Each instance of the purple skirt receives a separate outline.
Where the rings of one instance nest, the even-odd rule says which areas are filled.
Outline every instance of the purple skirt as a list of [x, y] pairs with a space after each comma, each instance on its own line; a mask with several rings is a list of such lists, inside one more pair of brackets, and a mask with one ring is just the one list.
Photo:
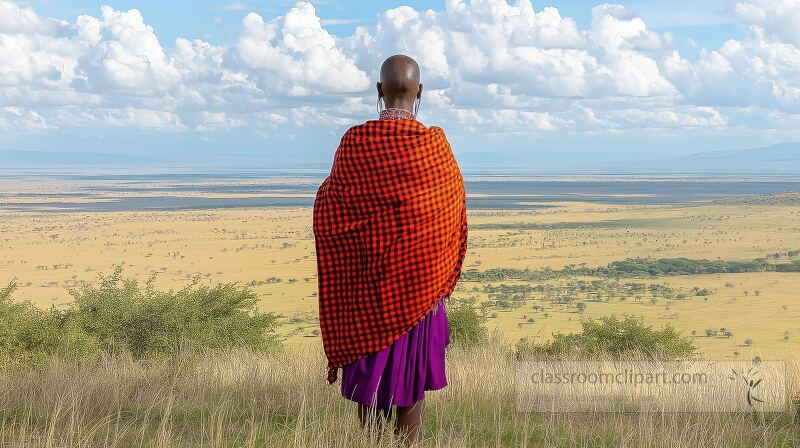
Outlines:
[[387, 348], [343, 367], [341, 392], [344, 397], [361, 404], [372, 406], [382, 409], [389, 409], [393, 406], [408, 407], [423, 399], [425, 391], [431, 391], [441, 389], [447, 385], [445, 370], [445, 349], [450, 340], [444, 301], [440, 300], [433, 310], [421, 320], [418, 324]]

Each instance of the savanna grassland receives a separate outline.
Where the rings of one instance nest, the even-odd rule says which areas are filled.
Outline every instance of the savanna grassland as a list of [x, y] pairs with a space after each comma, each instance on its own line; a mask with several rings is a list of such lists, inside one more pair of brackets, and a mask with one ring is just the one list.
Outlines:
[[[800, 349], [800, 275], [796, 272], [751, 272], [674, 275], [593, 272], [587, 271], [631, 258], [672, 259], [680, 257], [737, 262], [764, 259], [767, 265], [789, 264], [800, 259], [800, 206], [792, 195], [763, 200], [729, 200], [677, 205], [632, 205], [570, 201], [547, 203], [550, 207], [531, 210], [471, 210], [469, 247], [463, 276], [453, 297], [476, 301], [488, 317], [487, 327], [498, 330], [511, 341], [523, 338], [546, 341], [554, 334], [579, 330], [581, 318], [628, 314], [658, 326], [668, 323], [693, 338], [706, 356], [718, 359], [785, 356]], [[86, 212], [1, 212], [0, 217], [0, 279], [17, 278], [20, 286], [14, 299], [28, 300], [41, 307], [57, 306], [70, 298], [64, 291], [122, 264], [126, 275], [144, 278], [154, 274], [157, 287], [178, 289], [196, 278], [205, 283], [236, 282], [252, 287], [260, 296], [260, 309], [283, 315], [281, 331], [288, 345], [317, 344], [315, 259], [309, 207], [264, 207], [167, 211]]]
[[[800, 220], [800, 195], [794, 193], [704, 201], [638, 204], [613, 198], [554, 201], [523, 194], [507, 208], [476, 207], [469, 210], [470, 234], [464, 272], [453, 297], [457, 302], [449, 314], [454, 329], [461, 303], [472, 303], [469, 323], [481, 320], [491, 336], [479, 344], [452, 344], [448, 352], [448, 388], [427, 396], [421, 447], [794, 447], [800, 445]], [[339, 447], [398, 446], [390, 432], [377, 444], [358, 429], [356, 408], [325, 382], [317, 315], [314, 247], [309, 206], [210, 208], [171, 210], [85, 211], [82, 205], [113, 209], [118, 199], [163, 205], [169, 200], [270, 200], [288, 195], [309, 200], [309, 192], [225, 193], [174, 190], [171, 183], [149, 192], [108, 189], [89, 196], [69, 194], [65, 185], [38, 189], [30, 183], [23, 192], [0, 194], [0, 337], [0, 353], [15, 366], [34, 360], [35, 369], [4, 368], [0, 377], [0, 447]], [[606, 316], [628, 316], [658, 330], [668, 324], [679, 332], [668, 337], [675, 347], [697, 346], [703, 359], [785, 361], [786, 412], [772, 413], [581, 412], [527, 413], [516, 410], [515, 365], [522, 353], [529, 359], [550, 355], [537, 350], [560, 334], [579, 334], [588, 321]], [[176, 341], [186, 336], [202, 349], [185, 351]], [[614, 359], [639, 359], [627, 350]], [[491, 195], [473, 194], [472, 199], [492, 200]], [[140, 279], [136, 286], [115, 276]], [[525, 200], [535, 200], [534, 207], [525, 209]]]
[[[244, 351], [213, 355], [174, 359], [169, 362], [133, 362], [129, 359], [109, 358], [92, 365], [53, 362], [39, 372], [0, 379], [0, 446], [32, 448], [51, 447], [220, 447], [359, 447], [399, 447], [390, 431], [377, 443], [368, 439], [360, 429], [355, 406], [340, 397], [337, 390], [321, 381], [319, 366], [325, 361], [318, 349], [309, 347], [269, 354], [256, 354]], [[759, 447], [792, 448], [800, 445], [800, 408], [777, 414], [735, 413], [700, 413], [602, 412], [528, 413], [515, 410], [514, 360], [493, 344], [469, 350], [454, 348], [448, 353], [448, 388], [426, 395], [421, 447], [442, 448], [486, 447], [541, 447], [620, 448], [661, 447], [684, 448], [711, 447]], [[800, 383], [800, 367], [796, 359], [785, 365], [792, 385]]]

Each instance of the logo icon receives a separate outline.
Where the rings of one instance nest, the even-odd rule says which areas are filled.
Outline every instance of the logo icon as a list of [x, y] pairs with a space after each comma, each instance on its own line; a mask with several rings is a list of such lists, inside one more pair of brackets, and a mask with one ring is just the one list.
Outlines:
[[763, 383], [763, 378], [755, 367], [751, 367], [745, 372], [732, 369], [732, 373], [728, 378], [738, 384], [741, 384], [746, 389], [745, 398], [748, 405], [752, 408], [755, 403], [764, 403], [763, 399], [759, 398], [760, 394], [759, 386]]

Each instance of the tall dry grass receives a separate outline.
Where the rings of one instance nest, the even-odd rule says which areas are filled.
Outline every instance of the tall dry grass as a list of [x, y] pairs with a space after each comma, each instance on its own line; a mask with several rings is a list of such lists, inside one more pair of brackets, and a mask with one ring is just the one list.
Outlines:
[[[374, 447], [359, 429], [354, 405], [340, 397], [337, 387], [324, 384], [324, 359], [318, 348], [261, 355], [245, 351], [188, 356], [176, 360], [145, 363], [119, 357], [103, 359], [99, 364], [81, 364], [52, 361], [40, 371], [2, 375], [0, 382], [0, 447], [38, 448], [75, 447]], [[427, 397], [422, 447], [510, 446], [515, 447], [565, 446], [570, 447], [800, 447], [797, 410], [778, 415], [724, 414], [626, 413], [584, 414], [579, 413], [547, 414], [518, 413], [515, 409], [514, 360], [507, 352], [488, 346], [482, 349], [450, 351], [448, 362], [450, 386]], [[794, 360], [787, 365], [793, 387], [800, 383], [800, 362]], [[395, 446], [391, 434], [381, 441], [380, 446]]]

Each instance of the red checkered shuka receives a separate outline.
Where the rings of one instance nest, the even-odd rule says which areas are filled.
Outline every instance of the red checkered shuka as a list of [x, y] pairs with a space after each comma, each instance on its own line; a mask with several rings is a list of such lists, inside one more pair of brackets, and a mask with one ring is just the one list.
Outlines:
[[319, 187], [314, 204], [313, 219], [318, 272], [318, 292], [321, 334], [328, 363], [328, 383], [336, 382], [338, 368], [386, 348], [411, 329], [429, 312], [439, 299], [451, 294], [458, 280], [466, 250], [467, 229], [465, 193], [462, 175], [443, 130], [437, 127], [426, 127], [415, 120], [372, 120], [349, 129], [344, 135], [336, 152], [330, 174]]

